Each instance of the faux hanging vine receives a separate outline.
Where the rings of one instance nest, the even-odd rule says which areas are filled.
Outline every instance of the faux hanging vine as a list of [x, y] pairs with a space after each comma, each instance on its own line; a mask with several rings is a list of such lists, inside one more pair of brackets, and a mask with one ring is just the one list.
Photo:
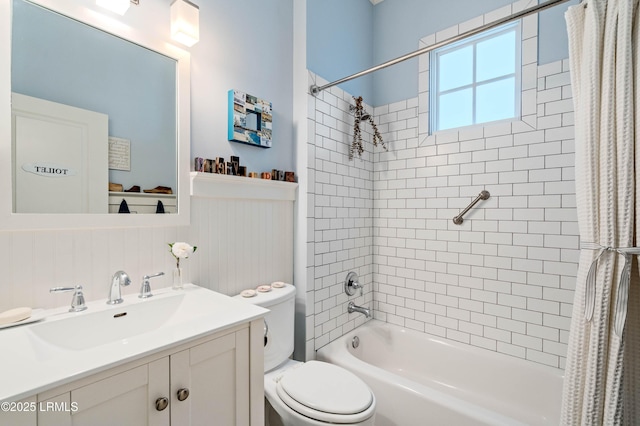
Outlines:
[[378, 146], [378, 142], [386, 151], [387, 148], [383, 141], [382, 137], [371, 115], [364, 113], [363, 102], [362, 96], [352, 98], [355, 100], [354, 117], [354, 131], [352, 144], [350, 145], [349, 159], [353, 159], [356, 152], [360, 158], [364, 151], [360, 124], [363, 120], [367, 121], [371, 124], [373, 131], [373, 142], [374, 146]]

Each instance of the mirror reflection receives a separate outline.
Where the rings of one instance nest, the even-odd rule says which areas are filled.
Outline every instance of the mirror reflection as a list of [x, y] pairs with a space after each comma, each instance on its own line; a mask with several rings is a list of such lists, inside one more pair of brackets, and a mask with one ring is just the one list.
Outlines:
[[20, 213], [176, 213], [177, 171], [176, 60], [23, 0], [13, 0], [11, 61], [13, 170], [14, 183], [13, 212]]

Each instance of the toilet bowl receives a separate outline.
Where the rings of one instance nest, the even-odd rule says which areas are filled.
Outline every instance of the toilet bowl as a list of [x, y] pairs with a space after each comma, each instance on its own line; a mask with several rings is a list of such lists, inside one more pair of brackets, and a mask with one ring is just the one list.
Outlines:
[[295, 287], [289, 284], [280, 283], [271, 289], [263, 292], [250, 292], [252, 297], [234, 296], [270, 310], [265, 317], [265, 345], [264, 352], [265, 374], [264, 378], [265, 398], [268, 403], [266, 409], [266, 425], [271, 426], [318, 426], [341, 425], [368, 426], [374, 424], [376, 403], [374, 394], [364, 382], [352, 373], [336, 365], [318, 361], [301, 362], [288, 359], [293, 352], [295, 296]]

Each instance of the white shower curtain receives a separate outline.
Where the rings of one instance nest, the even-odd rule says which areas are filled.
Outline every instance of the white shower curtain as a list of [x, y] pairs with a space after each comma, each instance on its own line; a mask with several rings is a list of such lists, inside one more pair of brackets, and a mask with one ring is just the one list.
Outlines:
[[567, 11], [571, 73], [575, 109], [576, 191], [581, 250], [568, 348], [563, 397], [562, 425], [603, 425], [640, 424], [640, 275], [637, 264], [640, 242], [640, 173], [636, 174], [636, 163], [640, 168], [640, 75], [638, 43], [639, 0], [586, 0]]

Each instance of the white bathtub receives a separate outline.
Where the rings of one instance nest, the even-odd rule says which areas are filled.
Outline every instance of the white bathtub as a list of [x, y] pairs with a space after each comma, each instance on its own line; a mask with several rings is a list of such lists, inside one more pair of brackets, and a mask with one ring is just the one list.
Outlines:
[[[371, 387], [377, 399], [376, 426], [469, 425], [559, 425], [563, 371], [498, 353], [441, 339], [386, 323], [372, 320], [319, 350], [316, 358], [339, 365], [355, 373]], [[351, 342], [355, 335], [359, 338], [359, 347], [354, 349]]]

